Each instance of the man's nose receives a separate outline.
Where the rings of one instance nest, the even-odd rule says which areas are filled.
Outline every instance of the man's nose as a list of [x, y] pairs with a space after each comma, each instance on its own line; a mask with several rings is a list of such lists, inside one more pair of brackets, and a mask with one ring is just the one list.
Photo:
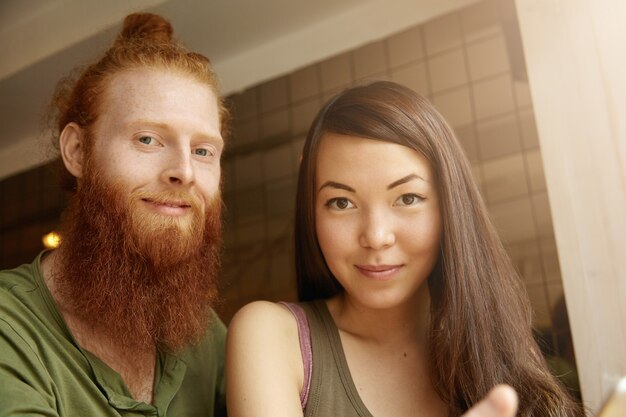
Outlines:
[[392, 219], [381, 210], [370, 210], [364, 217], [359, 238], [359, 242], [362, 247], [377, 250], [383, 249], [393, 245], [396, 241], [396, 237]]
[[165, 182], [176, 185], [187, 185], [193, 183], [195, 179], [194, 174], [191, 151], [180, 149], [171, 149], [167, 158], [166, 165], [162, 173], [162, 177]]

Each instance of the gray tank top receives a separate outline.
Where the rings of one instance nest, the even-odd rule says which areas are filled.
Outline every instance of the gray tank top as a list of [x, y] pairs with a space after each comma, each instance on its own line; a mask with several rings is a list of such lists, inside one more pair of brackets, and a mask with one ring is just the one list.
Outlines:
[[[347, 363], [337, 328], [324, 301], [318, 300], [298, 304], [305, 312], [310, 332], [310, 339], [312, 358], [311, 374], [309, 387], [304, 386], [307, 392], [304, 413], [304, 417], [373, 417], [362, 401], [352, 379]], [[305, 375], [307, 366], [305, 357]], [[300, 332], [300, 337], [304, 336]]]

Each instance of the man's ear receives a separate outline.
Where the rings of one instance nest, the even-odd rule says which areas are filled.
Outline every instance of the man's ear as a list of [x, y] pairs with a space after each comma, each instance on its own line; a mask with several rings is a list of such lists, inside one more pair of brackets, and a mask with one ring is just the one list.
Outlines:
[[84, 144], [85, 137], [83, 129], [75, 123], [71, 122], [65, 126], [59, 137], [60, 153], [66, 168], [74, 177], [81, 178], [83, 174], [83, 170], [85, 155], [85, 142]]

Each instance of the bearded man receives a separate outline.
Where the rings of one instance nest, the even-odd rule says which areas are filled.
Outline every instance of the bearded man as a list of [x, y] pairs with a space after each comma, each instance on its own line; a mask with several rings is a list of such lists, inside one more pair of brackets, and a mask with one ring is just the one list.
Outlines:
[[73, 194], [62, 219], [63, 239], [59, 250], [41, 253], [33, 263], [0, 273], [0, 416], [207, 416], [224, 414], [223, 356], [225, 328], [211, 308], [216, 299], [216, 280], [221, 231], [220, 164], [226, 115], [208, 58], [187, 50], [172, 38], [171, 24], [155, 14], [129, 15], [117, 40], [99, 61], [85, 69], [75, 82], [61, 84], [55, 97], [59, 153], [65, 170], [63, 182]]

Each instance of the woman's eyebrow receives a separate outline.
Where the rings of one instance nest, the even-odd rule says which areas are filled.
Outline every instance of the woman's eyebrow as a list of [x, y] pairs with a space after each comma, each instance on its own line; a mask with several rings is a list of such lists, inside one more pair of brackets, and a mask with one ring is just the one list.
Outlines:
[[400, 179], [393, 182], [387, 186], [388, 191], [389, 190], [400, 185], [408, 182], [414, 179], [418, 179], [428, 183], [425, 179], [420, 176], [416, 174], [410, 174]]
[[318, 190], [318, 192], [322, 190], [323, 188], [328, 187], [332, 188], [345, 190], [351, 192], [355, 192], [355, 190], [351, 187], [347, 185], [332, 181], [326, 181]]

